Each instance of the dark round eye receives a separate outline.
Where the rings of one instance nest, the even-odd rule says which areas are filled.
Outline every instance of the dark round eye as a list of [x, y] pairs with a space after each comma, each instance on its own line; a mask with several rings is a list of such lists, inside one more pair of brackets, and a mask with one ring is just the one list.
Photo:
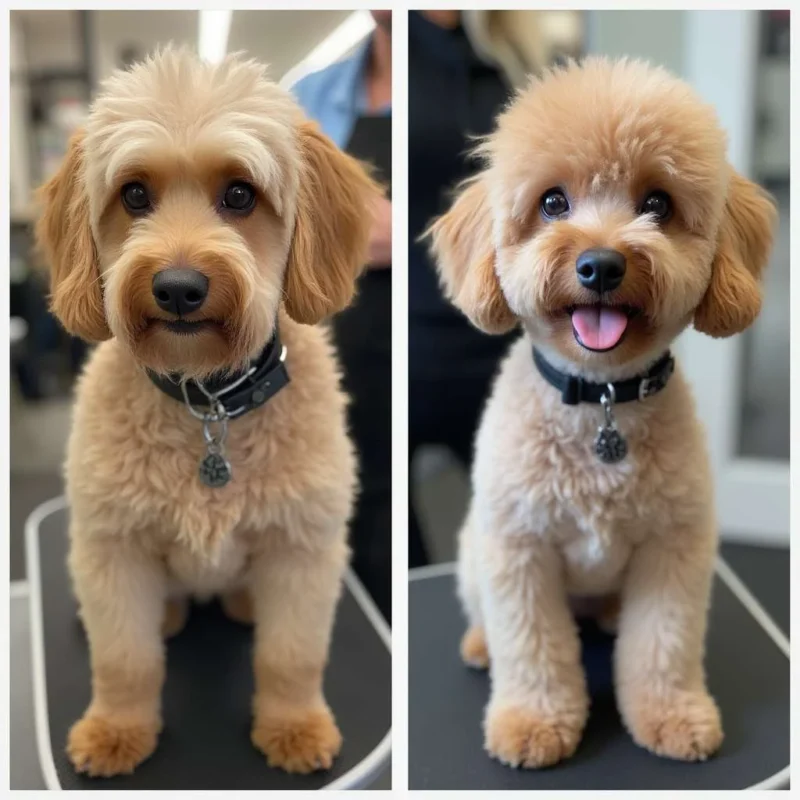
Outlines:
[[672, 210], [672, 203], [671, 199], [667, 193], [663, 191], [655, 191], [646, 197], [641, 207], [640, 214], [652, 214], [657, 220], [662, 222], [666, 220], [671, 216]]
[[151, 202], [147, 188], [141, 182], [132, 182], [124, 185], [121, 190], [121, 197], [123, 204], [130, 214], [140, 215], [147, 212], [151, 207]]
[[238, 212], [246, 212], [252, 209], [255, 204], [256, 194], [254, 188], [246, 182], [238, 181], [229, 185], [225, 192], [222, 202], [222, 206], [227, 209]]
[[563, 191], [559, 189], [550, 189], [542, 195], [541, 204], [541, 209], [546, 218], [557, 218], [566, 214], [570, 208], [569, 203]]

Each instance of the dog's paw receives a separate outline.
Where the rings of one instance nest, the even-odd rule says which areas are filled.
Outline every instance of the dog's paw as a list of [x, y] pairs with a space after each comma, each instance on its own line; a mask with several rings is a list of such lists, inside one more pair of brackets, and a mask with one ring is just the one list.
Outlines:
[[692, 692], [678, 692], [662, 697], [655, 697], [650, 694], [642, 694], [635, 702], [626, 704], [626, 724], [635, 742], [657, 755], [685, 761], [702, 761], [715, 753], [721, 746], [723, 739], [720, 713], [712, 697], [705, 691]]
[[72, 726], [68, 737], [67, 754], [77, 772], [87, 774], [92, 777], [109, 777], [122, 774], [129, 774], [153, 753], [156, 747], [160, 726], [158, 722], [150, 724], [119, 725], [106, 719], [95, 717], [84, 717]]
[[461, 641], [460, 650], [461, 656], [464, 663], [469, 666], [476, 669], [486, 669], [489, 665], [489, 654], [485, 636], [484, 629], [480, 626], [471, 626], [464, 634]]
[[252, 602], [249, 593], [245, 590], [238, 591], [229, 593], [222, 596], [221, 601], [222, 608], [226, 616], [233, 621], [243, 625], [253, 625], [254, 621], [254, 616]]
[[485, 748], [489, 754], [503, 763], [512, 767], [537, 768], [551, 766], [573, 755], [581, 739], [584, 722], [571, 715], [562, 718], [547, 716], [523, 708], [507, 707], [488, 710], [485, 722]]
[[162, 625], [162, 636], [166, 639], [172, 638], [182, 631], [188, 619], [189, 613], [189, 603], [187, 599], [183, 598], [174, 598], [168, 600], [166, 604], [165, 615]]
[[254, 746], [266, 755], [269, 766], [283, 769], [291, 773], [308, 773], [318, 770], [330, 769], [341, 748], [342, 738], [331, 713], [327, 708], [307, 712], [299, 716], [285, 717], [263, 717], [256, 720], [251, 736]]

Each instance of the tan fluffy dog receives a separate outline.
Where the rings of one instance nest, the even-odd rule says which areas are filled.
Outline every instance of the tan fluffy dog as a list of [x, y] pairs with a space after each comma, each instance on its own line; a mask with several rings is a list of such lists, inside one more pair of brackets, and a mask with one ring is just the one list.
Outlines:
[[[273, 765], [298, 773], [331, 766], [342, 739], [322, 693], [322, 681], [337, 598], [348, 555], [346, 532], [355, 490], [355, 458], [345, 427], [345, 405], [333, 350], [317, 322], [348, 305], [366, 255], [372, 194], [378, 190], [363, 169], [306, 121], [291, 96], [266, 79], [263, 66], [233, 57], [214, 67], [185, 52], [168, 49], [108, 81], [83, 130], [74, 137], [60, 171], [43, 189], [45, 208], [38, 233], [52, 268], [52, 307], [69, 332], [100, 344], [80, 380], [66, 466], [71, 518], [70, 566], [91, 650], [92, 701], [69, 735], [68, 753], [77, 770], [105, 776], [129, 772], [154, 751], [161, 726], [160, 695], [165, 672], [163, 636], [181, 629], [189, 596], [222, 595], [229, 614], [255, 621], [253, 742]], [[207, 488], [197, 477], [205, 447], [200, 424], [183, 405], [151, 384], [144, 368], [199, 379], [245, 366], [271, 339], [278, 318], [291, 383], [265, 405], [230, 423], [226, 445], [234, 476], [224, 488]], [[154, 277], [165, 268], [191, 268], [207, 278], [208, 294], [202, 307], [178, 320], [155, 302]]]
[[[592, 446], [603, 414], [598, 405], [567, 405], [533, 365], [532, 344], [560, 371], [600, 383], [635, 377], [656, 361], [688, 325], [717, 338], [737, 334], [753, 322], [761, 307], [759, 279], [768, 257], [774, 211], [768, 197], [726, 163], [726, 140], [713, 112], [686, 85], [662, 71], [639, 62], [593, 59], [552, 72], [523, 91], [500, 117], [496, 130], [479, 148], [486, 166], [430, 230], [444, 287], [455, 304], [486, 332], [503, 332], [520, 323], [525, 332], [503, 364], [477, 435], [472, 504], [460, 537], [459, 588], [470, 626], [461, 645], [466, 663], [491, 669], [492, 690], [484, 721], [486, 749], [496, 758], [513, 766], [543, 767], [571, 755], [579, 744], [589, 706], [571, 600], [592, 598], [606, 619], [618, 609], [615, 672], [617, 700], [624, 723], [637, 743], [660, 755], [689, 760], [704, 759], [718, 749], [723, 737], [718, 709], [706, 689], [703, 664], [706, 617], [717, 537], [709, 461], [688, 385], [678, 370], [658, 395], [616, 406], [617, 425], [628, 441], [629, 455], [617, 464], [601, 463]], [[591, 291], [579, 281], [578, 256], [593, 248], [610, 248], [624, 264], [624, 276], [614, 291]]]

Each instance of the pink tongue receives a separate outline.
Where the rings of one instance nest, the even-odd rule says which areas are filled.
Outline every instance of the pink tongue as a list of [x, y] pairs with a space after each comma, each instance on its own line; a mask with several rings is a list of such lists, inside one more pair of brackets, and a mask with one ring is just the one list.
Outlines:
[[572, 324], [582, 344], [589, 349], [598, 350], [607, 350], [617, 345], [626, 329], [628, 321], [627, 316], [620, 310], [599, 305], [588, 307], [579, 307], [572, 313]]

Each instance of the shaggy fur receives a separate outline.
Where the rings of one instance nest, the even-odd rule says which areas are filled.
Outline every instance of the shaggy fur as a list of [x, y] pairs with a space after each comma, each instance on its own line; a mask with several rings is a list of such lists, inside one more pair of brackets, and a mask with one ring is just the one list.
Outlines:
[[[189, 598], [221, 594], [232, 618], [255, 622], [253, 741], [271, 765], [298, 772], [330, 767], [342, 740], [322, 693], [322, 678], [342, 575], [348, 559], [346, 533], [355, 491], [355, 457], [345, 427], [345, 406], [335, 356], [324, 329], [312, 325], [348, 305], [366, 256], [371, 203], [378, 190], [364, 170], [306, 121], [290, 96], [266, 79], [263, 66], [234, 57], [217, 66], [203, 64], [186, 51], [167, 49], [107, 82], [83, 130], [76, 134], [60, 171], [43, 189], [44, 209], [38, 234], [52, 267], [52, 308], [69, 331], [99, 344], [79, 382], [65, 470], [71, 513], [69, 563], [91, 649], [92, 701], [69, 735], [68, 752], [76, 770], [104, 776], [130, 772], [153, 752], [161, 726], [160, 695], [165, 672], [163, 636], [177, 634], [186, 619]], [[278, 320], [292, 382], [263, 407], [231, 422], [225, 448], [235, 476], [225, 488], [205, 488], [196, 473], [205, 448], [200, 425], [183, 405], [154, 388], [143, 368], [198, 378], [237, 368], [259, 353]], [[211, 323], [193, 335], [177, 335], [168, 330], [150, 289], [155, 273], [172, 266], [190, 266], [204, 273], [211, 283], [207, 302], [190, 317]], [[247, 217], [228, 213], [218, 202], [232, 180], [248, 180], [257, 190], [256, 206]], [[154, 206], [146, 216], [130, 216], [121, 202], [120, 187], [132, 180], [146, 184]]]
[[[551, 72], [525, 89], [499, 118], [496, 131], [478, 147], [485, 168], [463, 188], [451, 209], [430, 230], [444, 290], [473, 323], [487, 332], [505, 331], [520, 323], [525, 332], [502, 365], [477, 435], [471, 508], [460, 535], [459, 590], [470, 626], [462, 642], [462, 658], [473, 667], [491, 666], [492, 691], [485, 715], [485, 746], [491, 755], [512, 766], [544, 767], [575, 753], [590, 709], [573, 606], [592, 604], [604, 627], [618, 626], [614, 663], [617, 700], [624, 723], [637, 743], [660, 755], [687, 760], [704, 759], [719, 748], [723, 736], [718, 709], [706, 689], [703, 666], [704, 638], [717, 535], [709, 461], [687, 382], [678, 370], [662, 393], [616, 407], [617, 424], [629, 442], [629, 455], [620, 463], [606, 466], [595, 457], [592, 444], [603, 415], [598, 405], [567, 406], [538, 373], [530, 356], [533, 343], [561, 370], [602, 382], [634, 376], [656, 361], [687, 324], [718, 338], [740, 332], [753, 322], [760, 308], [759, 278], [769, 256], [774, 210], [768, 198], [726, 163], [726, 140], [713, 112], [682, 82], [641, 62], [593, 59]], [[627, 273], [608, 303], [638, 308], [620, 345], [609, 352], [590, 352], [575, 341], [568, 309], [597, 301], [576, 279], [576, 256], [590, 247], [613, 247], [626, 255]], [[667, 191], [674, 201], [674, 215], [664, 223], [637, 212], [645, 196], [656, 190]], [[559, 186], [571, 200], [570, 214], [548, 222], [539, 209], [543, 193]]]

